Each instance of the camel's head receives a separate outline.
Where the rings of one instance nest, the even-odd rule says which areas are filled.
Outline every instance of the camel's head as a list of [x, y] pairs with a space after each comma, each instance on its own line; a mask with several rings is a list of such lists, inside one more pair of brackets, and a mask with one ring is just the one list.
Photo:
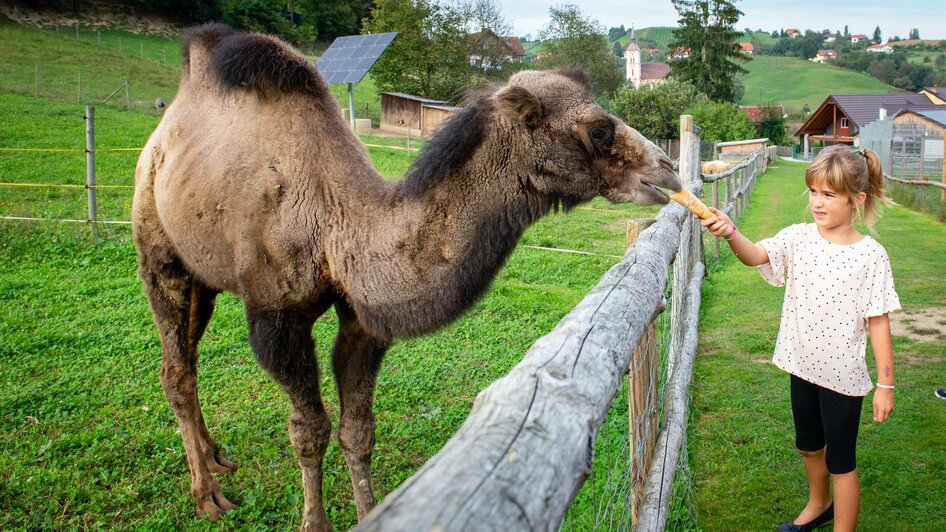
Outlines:
[[527, 172], [531, 185], [538, 190], [562, 199], [567, 204], [588, 200], [598, 194], [614, 202], [632, 202], [642, 205], [668, 202], [668, 197], [659, 188], [679, 191], [682, 186], [673, 171], [671, 161], [661, 149], [616, 117], [610, 114], [594, 101], [587, 79], [583, 73], [556, 71], [523, 71], [512, 76], [507, 84], [495, 93], [497, 109], [512, 122], [512, 127], [528, 138], [531, 152], [535, 155], [532, 168]]

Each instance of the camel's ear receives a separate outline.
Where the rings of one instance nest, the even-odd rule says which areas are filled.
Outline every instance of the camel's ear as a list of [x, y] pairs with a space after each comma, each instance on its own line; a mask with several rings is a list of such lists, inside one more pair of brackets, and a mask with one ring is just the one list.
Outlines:
[[523, 124], [530, 129], [534, 129], [540, 125], [543, 117], [543, 108], [542, 103], [535, 95], [525, 88], [518, 86], [510, 86], [499, 91], [496, 96], [500, 110], [507, 116], [515, 121]]

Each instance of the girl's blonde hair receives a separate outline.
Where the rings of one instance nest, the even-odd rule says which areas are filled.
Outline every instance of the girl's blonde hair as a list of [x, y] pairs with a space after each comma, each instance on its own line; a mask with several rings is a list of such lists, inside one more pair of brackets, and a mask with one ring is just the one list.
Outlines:
[[[824, 149], [806, 171], [805, 180], [807, 186], [824, 183], [831, 189], [847, 196], [856, 209], [857, 216], [864, 220], [870, 231], [874, 232], [874, 224], [881, 217], [883, 205], [894, 204], [885, 194], [883, 189], [884, 181], [880, 156], [875, 152], [868, 149], [855, 150], [846, 145], [831, 145]], [[856, 200], [856, 195], [863, 192], [867, 195], [862, 207]]]

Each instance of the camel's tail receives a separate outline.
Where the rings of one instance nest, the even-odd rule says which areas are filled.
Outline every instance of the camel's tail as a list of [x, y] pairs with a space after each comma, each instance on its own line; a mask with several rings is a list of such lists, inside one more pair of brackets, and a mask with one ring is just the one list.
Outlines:
[[277, 96], [290, 93], [306, 93], [318, 96], [329, 96], [328, 87], [312, 65], [286, 43], [274, 37], [255, 33], [240, 33], [223, 24], [213, 23], [196, 27], [186, 32], [184, 40], [184, 80], [192, 84], [216, 86], [225, 90], [254, 90], [264, 96]]

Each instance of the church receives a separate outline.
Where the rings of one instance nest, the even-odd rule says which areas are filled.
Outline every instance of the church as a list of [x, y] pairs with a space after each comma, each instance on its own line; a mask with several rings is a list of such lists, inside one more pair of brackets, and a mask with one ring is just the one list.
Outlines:
[[633, 27], [631, 30], [631, 39], [625, 51], [626, 75], [627, 84], [631, 87], [636, 89], [644, 85], [652, 85], [660, 83], [664, 81], [670, 72], [670, 66], [664, 63], [642, 63], [641, 58], [641, 48], [637, 45]]

